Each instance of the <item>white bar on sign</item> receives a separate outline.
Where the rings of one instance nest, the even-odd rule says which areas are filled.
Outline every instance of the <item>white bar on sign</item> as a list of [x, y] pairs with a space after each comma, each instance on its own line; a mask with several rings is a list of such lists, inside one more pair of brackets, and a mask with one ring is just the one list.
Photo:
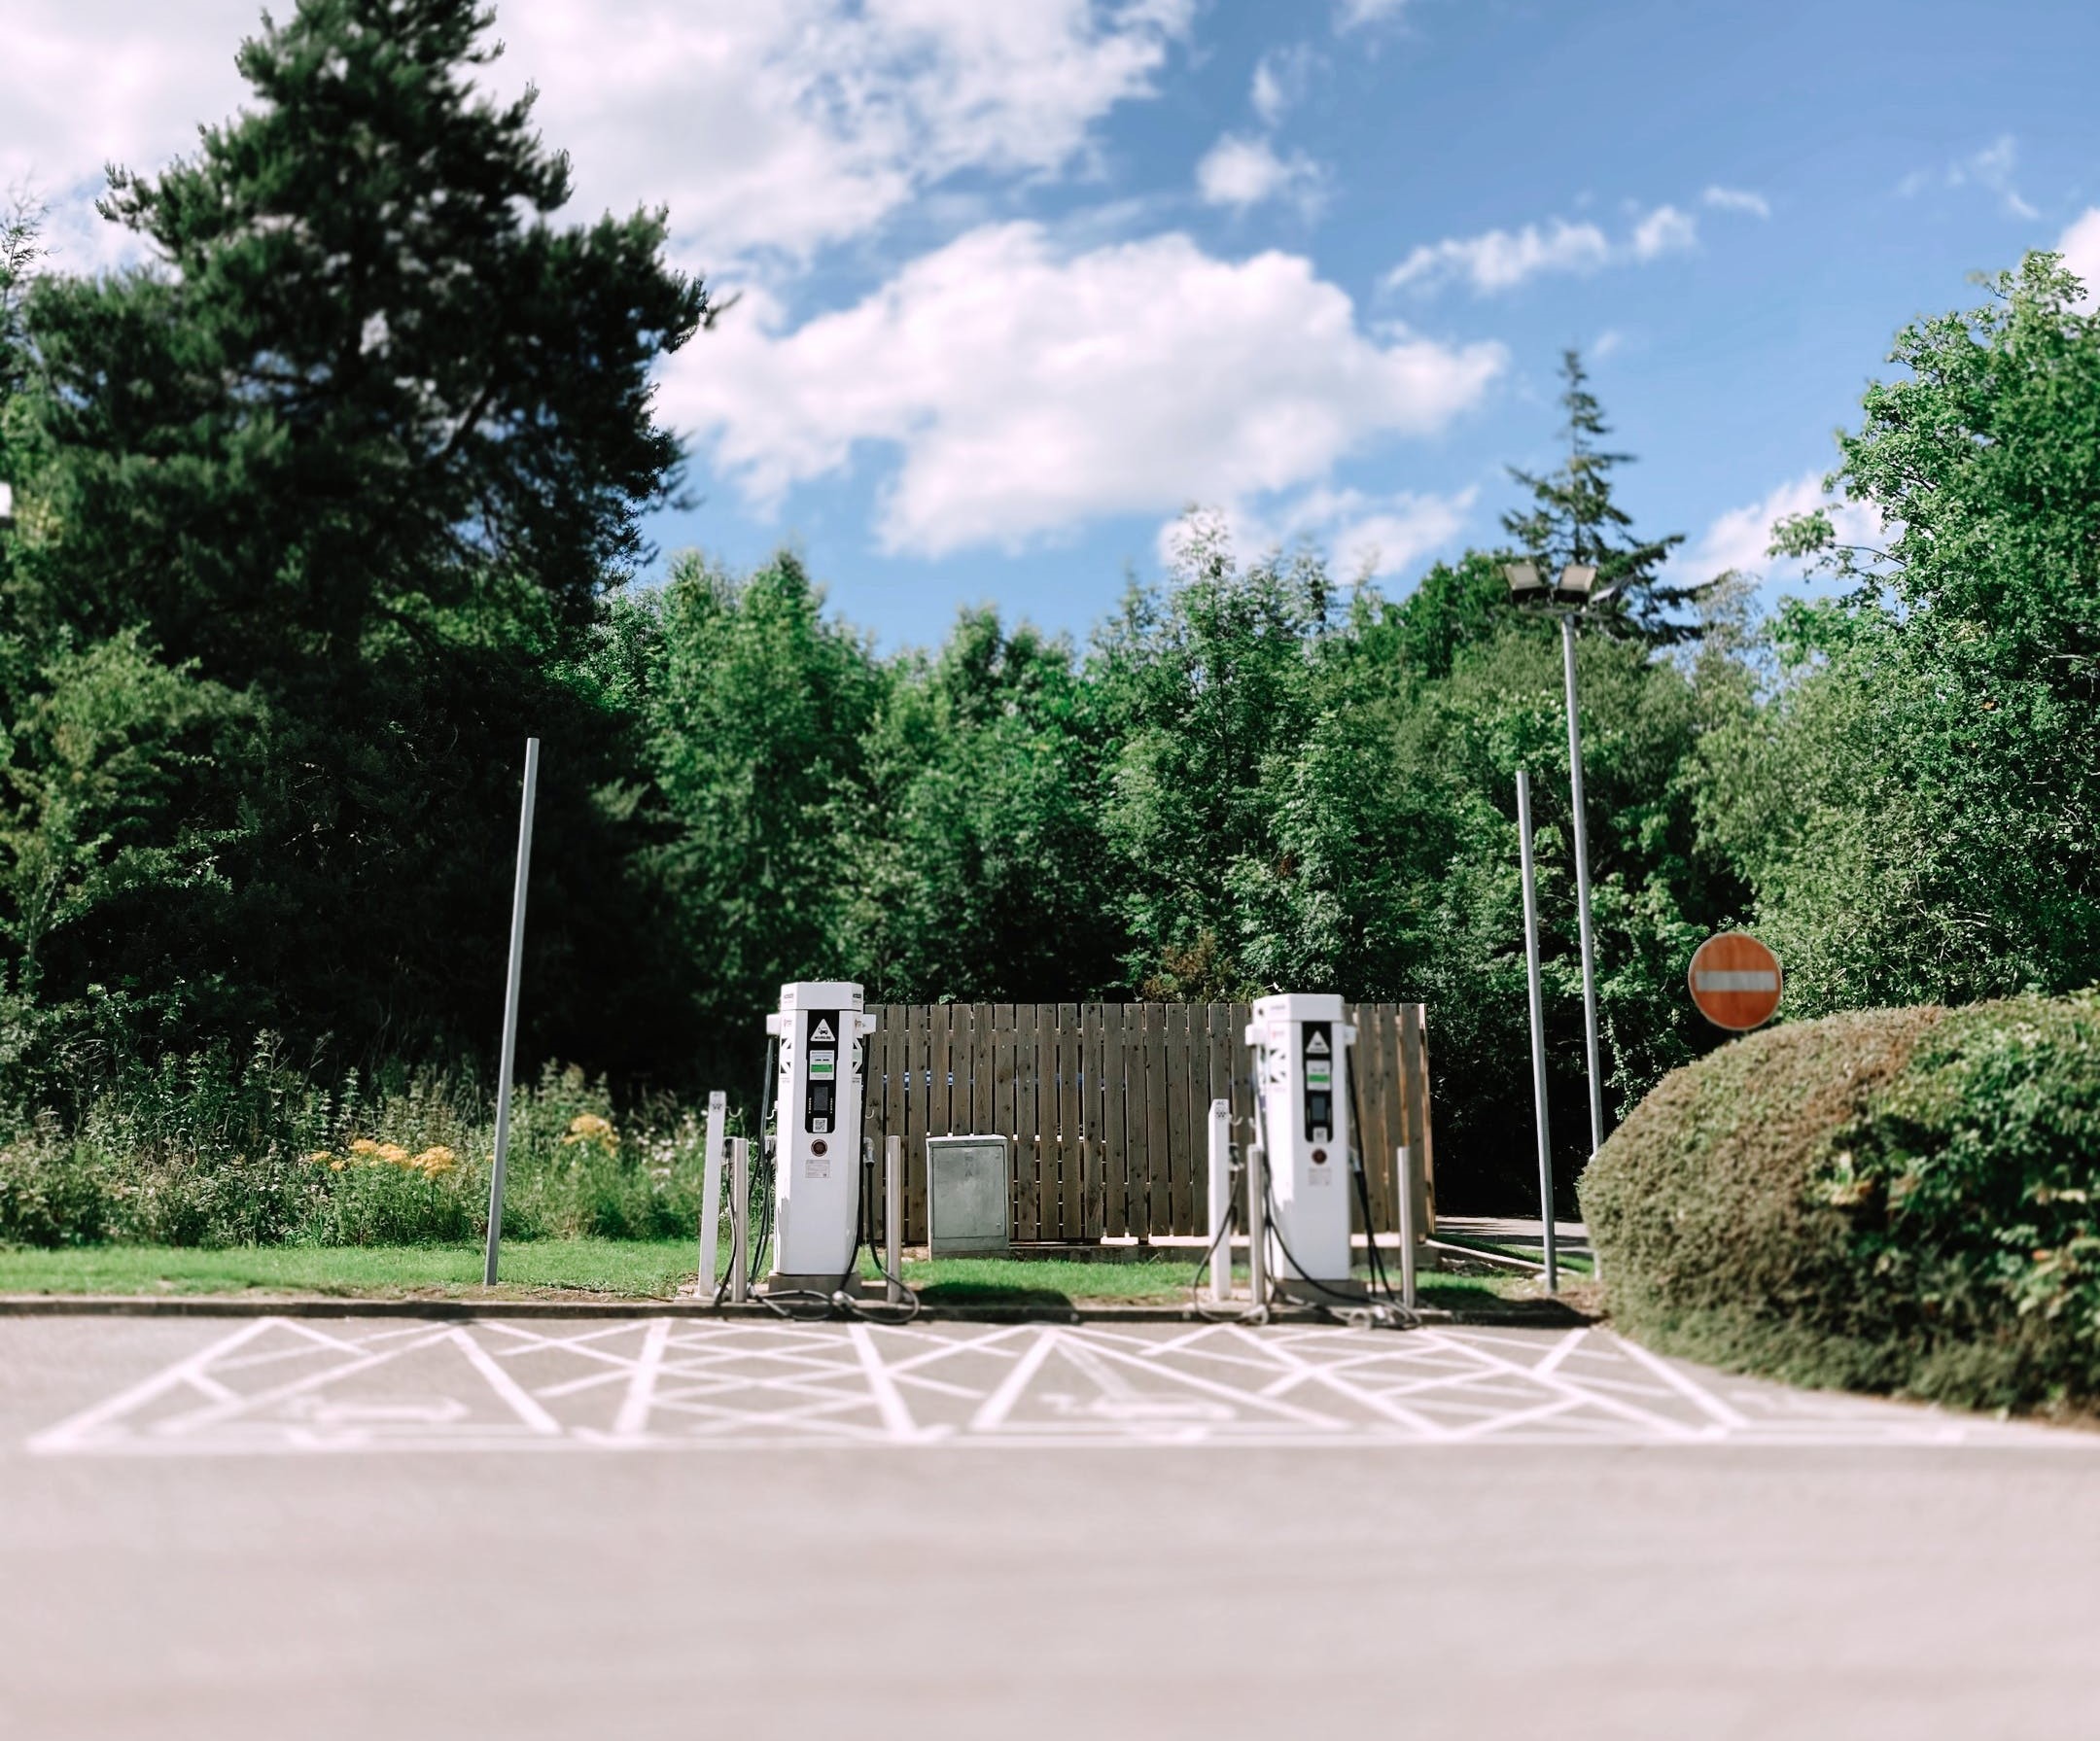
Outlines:
[[1700, 970], [1696, 975], [1698, 990], [1714, 992], [1767, 992], [1779, 990], [1778, 974], [1769, 970]]

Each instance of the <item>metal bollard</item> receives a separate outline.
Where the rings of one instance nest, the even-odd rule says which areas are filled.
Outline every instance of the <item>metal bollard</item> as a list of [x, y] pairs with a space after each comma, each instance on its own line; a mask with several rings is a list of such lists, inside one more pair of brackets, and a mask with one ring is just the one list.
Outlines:
[[1213, 1303], [1229, 1301], [1232, 1291], [1232, 1254], [1230, 1238], [1224, 1235], [1231, 1213], [1230, 1100], [1218, 1097], [1210, 1103], [1208, 1132], [1208, 1220], [1210, 1262], [1209, 1294]]
[[1418, 1306], [1417, 1277], [1417, 1193], [1411, 1147], [1402, 1144], [1397, 1150], [1398, 1196], [1401, 1254], [1402, 1305], [1413, 1311]]
[[738, 1137], [730, 1142], [732, 1180], [731, 1191], [732, 1239], [729, 1303], [742, 1306], [748, 1301], [749, 1280], [750, 1140]]
[[705, 1150], [700, 1214], [696, 1298], [712, 1302], [718, 1285], [716, 1275], [722, 1178], [722, 1150], [726, 1104], [726, 1095], [718, 1090], [709, 1096], [704, 1132]]
[[902, 1178], [902, 1153], [900, 1136], [892, 1134], [886, 1137], [885, 1158], [885, 1216], [886, 1300], [892, 1306], [901, 1304], [904, 1290], [901, 1280]]
[[1259, 1138], [1250, 1143], [1247, 1151], [1246, 1189], [1248, 1219], [1251, 1301], [1256, 1311], [1268, 1306], [1266, 1202], [1266, 1153]]

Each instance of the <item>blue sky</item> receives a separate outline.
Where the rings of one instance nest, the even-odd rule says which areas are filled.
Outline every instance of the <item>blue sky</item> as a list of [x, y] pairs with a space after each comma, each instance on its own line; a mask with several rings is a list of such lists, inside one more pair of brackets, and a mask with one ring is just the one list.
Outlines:
[[[744, 567], [794, 543], [843, 612], [892, 644], [936, 640], [966, 602], [1083, 635], [1135, 573], [1157, 575], [1179, 508], [1206, 505], [1248, 547], [1309, 536], [1399, 592], [1436, 556], [1494, 538], [1510, 463], [1552, 465], [1558, 355], [1580, 346], [1633, 467], [1623, 491], [1645, 529], [1689, 534], [1688, 570], [1763, 563], [1764, 525], [1804, 505], [1902, 322], [1975, 299], [1968, 276], [2062, 242], [2100, 278], [2100, 130], [2091, 97], [2100, 14], [2093, 6], [1527, 4], [1515, 0], [1330, 0], [1289, 6], [1170, 0], [503, 0], [501, 83], [537, 82], [548, 137], [575, 151], [580, 206], [667, 202], [679, 260], [745, 299], [664, 372], [663, 410], [690, 439], [693, 509], [655, 516], [653, 539]], [[53, 198], [66, 264], [119, 258], [84, 211], [101, 161], [156, 162], [240, 97], [229, 54], [256, 13], [244, 0], [22, 0], [21, 50], [0, 72], [0, 179], [31, 179]]]

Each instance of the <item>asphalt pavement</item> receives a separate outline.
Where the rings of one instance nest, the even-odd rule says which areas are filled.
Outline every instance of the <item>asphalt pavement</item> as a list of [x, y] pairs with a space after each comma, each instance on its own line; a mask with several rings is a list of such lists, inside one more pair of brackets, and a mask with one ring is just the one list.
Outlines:
[[1655, 1359], [1599, 1330], [1380, 1332], [1172, 1327], [592, 1325], [31, 1318], [0, 1321], [0, 1735], [11, 1737], [834, 1736], [1147, 1737], [1541, 1731], [1558, 1736], [1964, 1738], [2100, 1733], [2100, 1438], [1751, 1383]]

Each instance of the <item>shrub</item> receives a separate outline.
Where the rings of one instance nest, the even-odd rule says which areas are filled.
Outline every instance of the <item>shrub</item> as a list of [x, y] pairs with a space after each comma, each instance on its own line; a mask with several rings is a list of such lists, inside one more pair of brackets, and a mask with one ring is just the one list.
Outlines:
[[2100, 1397], [2100, 992], [2058, 998], [2024, 996], [1948, 1011], [1921, 1008], [1855, 1014], [1779, 1027], [1739, 1040], [1667, 1077], [1607, 1143], [1581, 1184], [1582, 1202], [1602, 1260], [1614, 1314], [1632, 1333], [1675, 1352], [1789, 1377], [1983, 1406], [2085, 1405]]

